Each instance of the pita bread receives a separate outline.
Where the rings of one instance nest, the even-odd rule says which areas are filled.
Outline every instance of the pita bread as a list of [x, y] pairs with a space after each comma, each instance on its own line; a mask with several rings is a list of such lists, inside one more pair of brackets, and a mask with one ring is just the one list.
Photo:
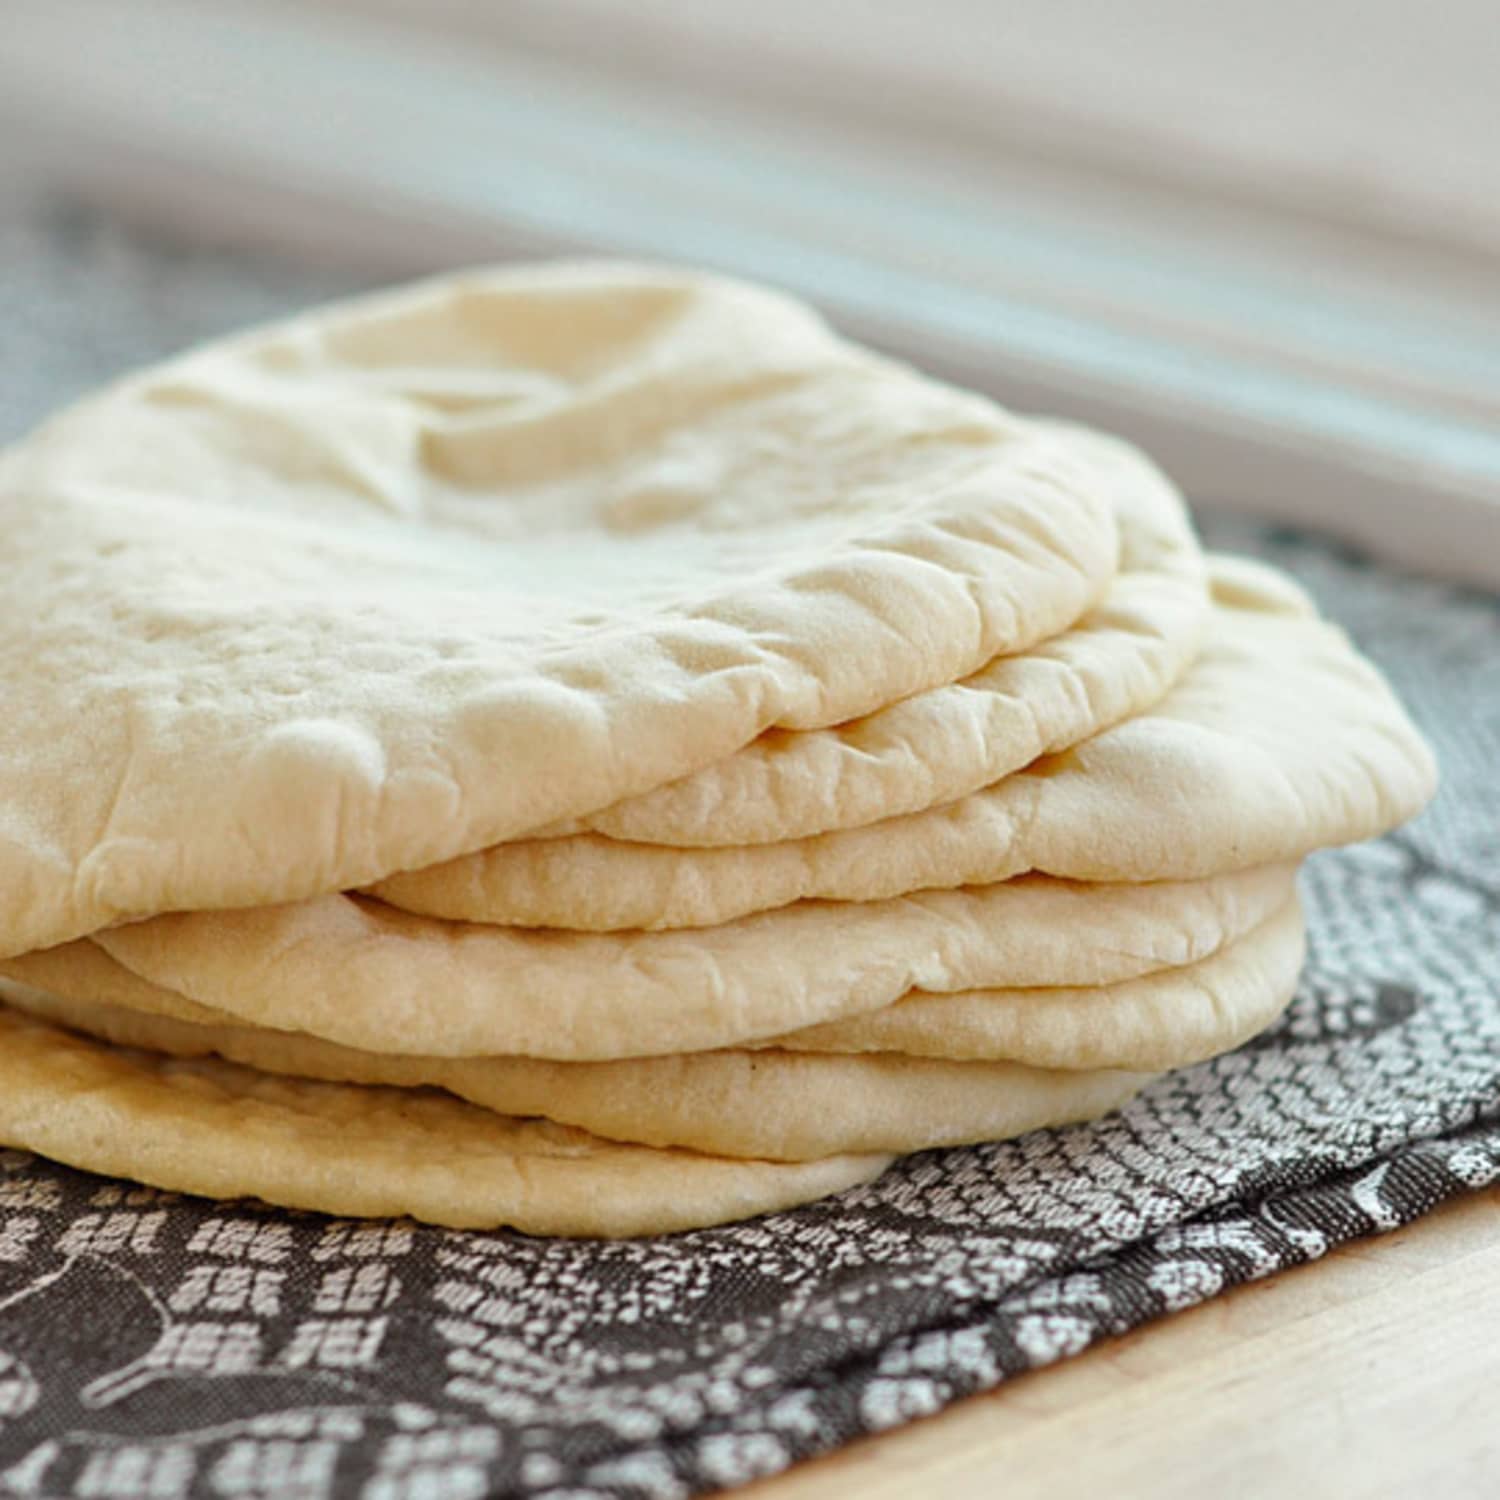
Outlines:
[[1, 747], [0, 882], [7, 894], [0, 952], [18, 953], [161, 910], [272, 903], [362, 885], [607, 807], [724, 758], [772, 727], [820, 729], [957, 678], [1063, 630], [1100, 596], [1119, 559], [1111, 499], [1069, 439], [841, 342], [805, 307], [736, 283], [667, 270], [577, 265], [464, 275], [329, 309], [195, 352], [105, 389], [0, 456], [0, 651], [9, 665]]
[[727, 1222], [809, 1201], [879, 1175], [889, 1156], [838, 1157], [802, 1163], [738, 1160], [612, 1143], [548, 1121], [509, 1118], [435, 1092], [344, 1086], [270, 1076], [215, 1059], [177, 1060], [108, 1046], [0, 1008], [0, 1141], [75, 1167], [220, 1199], [252, 1195], [281, 1206], [359, 1217], [404, 1215], [455, 1228], [511, 1227], [535, 1234], [614, 1237], [661, 1233]]
[[[946, 994], [917, 990], [878, 1010], [771, 1038], [752, 1045], [796, 1052], [890, 1052], [960, 1061], [1015, 1061], [1042, 1068], [1119, 1068], [1155, 1071], [1194, 1062], [1232, 1048], [1269, 1025], [1293, 994], [1305, 948], [1301, 909], [1294, 895], [1267, 916], [1201, 959], [1154, 970], [1141, 978], [1091, 986], [961, 990]], [[207, 1026], [232, 1024], [234, 1017], [140, 978], [91, 942], [78, 942], [0, 965], [22, 990], [51, 992], [63, 1002], [137, 1012]]]
[[947, 806], [813, 838], [738, 849], [681, 849], [616, 841], [596, 835], [516, 842], [381, 883], [381, 899], [425, 914], [481, 922], [597, 931], [712, 926], [805, 899], [869, 902], [920, 889], [990, 884], [1032, 869], [1087, 882], [1177, 880], [1301, 857], [1315, 848], [1375, 836], [1414, 815], [1430, 797], [1436, 777], [1433, 756], [1377, 670], [1283, 578], [1258, 564], [1217, 559], [1212, 564], [1214, 619], [1200, 657], [1156, 706], [1076, 747]]
[[[99, 933], [93, 943], [141, 978], [253, 1025], [307, 1033], [368, 1051], [455, 1056], [510, 1054], [577, 1060], [699, 1051], [757, 1040], [886, 1006], [915, 988], [944, 992], [984, 986], [1026, 987], [1107, 984], [1199, 959], [1253, 928], [1288, 899], [1294, 872], [1289, 865], [1194, 883], [1086, 887], [1043, 878], [860, 905], [808, 904], [707, 930], [653, 934], [568, 934], [445, 923], [404, 913], [370, 900], [340, 896], [238, 912], [175, 914]], [[5, 964], [13, 977], [70, 995], [80, 990], [55, 972], [59, 958], [42, 955]]]
[[1099, 464], [1101, 489], [1114, 499], [1121, 537], [1120, 570], [1103, 599], [1073, 627], [1023, 653], [999, 658], [968, 678], [912, 697], [857, 720], [822, 730], [772, 730], [734, 754], [695, 773], [581, 820], [537, 831], [536, 838], [592, 831], [628, 841], [687, 846], [728, 846], [796, 839], [944, 804], [997, 781], [1044, 754], [1063, 750], [1159, 700], [1193, 659], [1208, 621], [1205, 564], [1185, 511], [1166, 480], [1135, 449], [1081, 430], [1073, 440], [1080, 453]]
[[806, 1161], [874, 1152], [899, 1152], [1001, 1139], [1106, 1113], [1133, 1095], [1148, 1080], [1142, 1075], [1114, 1072], [1044, 1071], [1007, 1063], [959, 1063], [881, 1055], [854, 1057], [727, 1051], [602, 1063], [560, 1063], [501, 1057], [458, 1061], [361, 1053], [289, 1033], [230, 1026], [203, 1026], [8, 992], [10, 1002], [129, 1046], [182, 1057], [221, 1056], [266, 1074], [409, 1089], [433, 1085], [508, 1116], [538, 1116], [578, 1124], [610, 1139], [763, 1160]]
[[1269, 1026], [1292, 1000], [1305, 954], [1305, 927], [1296, 897], [1258, 926], [1200, 961], [1111, 985], [1044, 989], [977, 989], [942, 995], [918, 991], [883, 1009], [758, 1043], [795, 1052], [890, 1053], [965, 1061], [1010, 1060], [1041, 1068], [1113, 1068], [1159, 1071], [1200, 1061], [1237, 1047]]

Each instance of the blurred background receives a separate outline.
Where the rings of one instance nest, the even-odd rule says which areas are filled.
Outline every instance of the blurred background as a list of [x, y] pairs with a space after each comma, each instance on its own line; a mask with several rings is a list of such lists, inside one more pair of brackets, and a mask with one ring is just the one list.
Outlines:
[[748, 5], [636, 0], [0, 0], [0, 440], [17, 436], [60, 402], [125, 367], [242, 323], [398, 277], [471, 262], [559, 252], [664, 257], [752, 275], [814, 300], [851, 333], [1016, 405], [1095, 421], [1146, 444], [1199, 503], [1314, 527], [1420, 570], [1500, 586], [1500, 4], [1483, 0], [1264, 0], [1253, 6], [1178, 0], [923, 1], [760, 0]]

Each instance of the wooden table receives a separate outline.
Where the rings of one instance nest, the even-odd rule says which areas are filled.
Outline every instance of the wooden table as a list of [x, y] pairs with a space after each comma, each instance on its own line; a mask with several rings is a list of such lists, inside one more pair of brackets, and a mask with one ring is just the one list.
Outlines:
[[1103, 1344], [1064, 1364], [1023, 1377], [902, 1430], [868, 1439], [741, 1492], [747, 1500], [898, 1500], [1044, 1497], [1048, 1500], [1134, 1500], [1210, 1500], [1395, 1497], [1405, 1500], [1496, 1500], [1500, 1495], [1500, 1188], [1465, 1196], [1401, 1231], [1349, 1244], [1317, 1263], [1278, 1275]]

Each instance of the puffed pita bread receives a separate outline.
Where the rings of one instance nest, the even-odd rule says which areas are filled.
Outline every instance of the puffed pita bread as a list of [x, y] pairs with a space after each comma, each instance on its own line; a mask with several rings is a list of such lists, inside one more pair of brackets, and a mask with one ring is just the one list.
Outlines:
[[943, 995], [919, 991], [877, 1011], [786, 1035], [757, 1045], [801, 1052], [890, 1053], [964, 1061], [1010, 1060], [1041, 1068], [1116, 1068], [1158, 1071], [1193, 1063], [1232, 1049], [1269, 1027], [1292, 1000], [1305, 954], [1305, 925], [1295, 897], [1258, 926], [1202, 960], [1111, 985], [1044, 989], [974, 989]]
[[282, 1206], [356, 1217], [404, 1215], [455, 1228], [511, 1227], [535, 1234], [624, 1237], [710, 1226], [792, 1206], [873, 1179], [890, 1163], [887, 1155], [844, 1156], [799, 1163], [739, 1160], [614, 1143], [549, 1121], [510, 1118], [436, 1092], [359, 1087], [274, 1077], [212, 1058], [177, 1060], [103, 1044], [0, 1008], [0, 1141], [73, 1166], [173, 1190], [220, 1198], [251, 1196]]
[[812, 836], [946, 803], [999, 780], [1042, 755], [1063, 750], [1158, 701], [1190, 664], [1208, 621], [1205, 563], [1184, 508], [1165, 478], [1135, 450], [1098, 434], [1074, 430], [1075, 448], [1099, 465], [1102, 486], [1115, 504], [1121, 539], [1120, 569], [1102, 600], [1074, 626], [1024, 652], [1000, 658], [958, 683], [931, 689], [851, 722], [813, 731], [772, 730], [730, 756], [688, 776], [584, 819], [538, 831], [536, 838], [590, 831], [634, 842], [704, 847], [755, 844]]
[[1107, 1071], [1045, 1071], [1008, 1063], [961, 1063], [883, 1055], [851, 1057], [737, 1050], [602, 1063], [559, 1063], [513, 1058], [454, 1060], [361, 1053], [302, 1036], [253, 1028], [200, 1026], [127, 1011], [77, 1005], [5, 990], [11, 1003], [133, 1047], [184, 1057], [218, 1055], [265, 1074], [410, 1089], [433, 1085], [508, 1116], [539, 1116], [571, 1124], [587, 1118], [595, 1135], [654, 1146], [677, 1146], [721, 1156], [797, 1162], [996, 1140], [1101, 1115], [1129, 1099], [1148, 1080], [1146, 1075]]
[[740, 284], [669, 270], [577, 265], [461, 275], [318, 312], [198, 351], [110, 386], [0, 456], [0, 645], [8, 694], [0, 736], [1, 952], [22, 952], [159, 910], [271, 903], [365, 884], [611, 805], [726, 757], [772, 726], [810, 730], [870, 712], [1056, 634], [1097, 599], [1118, 564], [1111, 500], [1067, 438], [839, 341], [807, 308]]
[[[569, 934], [446, 923], [403, 913], [365, 898], [340, 897], [236, 912], [174, 914], [96, 934], [93, 942], [130, 970], [168, 990], [258, 1026], [305, 1032], [364, 1050], [449, 1056], [515, 1054], [570, 1060], [667, 1054], [734, 1045], [881, 1008], [916, 988], [942, 992], [985, 986], [1028, 987], [1109, 983], [1193, 961], [1250, 930], [1287, 900], [1294, 872], [1288, 865], [1191, 883], [1086, 887], [1038, 877], [982, 889], [928, 893], [865, 905], [808, 904], [707, 930], [650, 934]], [[74, 995], [79, 989], [35, 966], [57, 957], [9, 960], [4, 970], [24, 982]]]
[[512, 843], [380, 884], [381, 899], [417, 912], [474, 921], [597, 931], [710, 926], [805, 899], [867, 902], [919, 889], [1000, 882], [1029, 869], [1092, 882], [1185, 879], [1304, 855], [1317, 847], [1369, 838], [1413, 816], [1431, 796], [1436, 776], [1432, 754], [1377, 670], [1355, 650], [1341, 631], [1317, 618], [1302, 593], [1272, 570], [1243, 560], [1215, 558], [1211, 565], [1215, 617], [1199, 658], [1160, 704], [1076, 747], [947, 806], [813, 838], [737, 849], [680, 849], [616, 841], [596, 835]]

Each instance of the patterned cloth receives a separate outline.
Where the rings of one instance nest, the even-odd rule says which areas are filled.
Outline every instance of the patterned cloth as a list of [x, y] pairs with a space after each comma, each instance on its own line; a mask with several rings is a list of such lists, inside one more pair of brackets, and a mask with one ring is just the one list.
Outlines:
[[[585, 1243], [354, 1222], [157, 1194], [0, 1151], [0, 1493], [37, 1496], [426, 1497], [670, 1497], [739, 1484], [868, 1432], [889, 1428], [1155, 1317], [1421, 1215], [1447, 1196], [1500, 1179], [1500, 600], [1378, 571], [1308, 538], [1215, 526], [1210, 534], [1290, 568], [1388, 671], [1437, 745], [1447, 778], [1436, 804], [1417, 824], [1379, 843], [1314, 858], [1305, 879], [1312, 958], [1295, 1004], [1274, 1030], [1234, 1055], [1166, 1077], [1121, 1113], [1095, 1125], [909, 1158], [867, 1188], [744, 1225], [636, 1243]], [[78, 222], [18, 217], [0, 227], [0, 422], [9, 437], [81, 387], [202, 335], [340, 290], [338, 278], [138, 245]]]

